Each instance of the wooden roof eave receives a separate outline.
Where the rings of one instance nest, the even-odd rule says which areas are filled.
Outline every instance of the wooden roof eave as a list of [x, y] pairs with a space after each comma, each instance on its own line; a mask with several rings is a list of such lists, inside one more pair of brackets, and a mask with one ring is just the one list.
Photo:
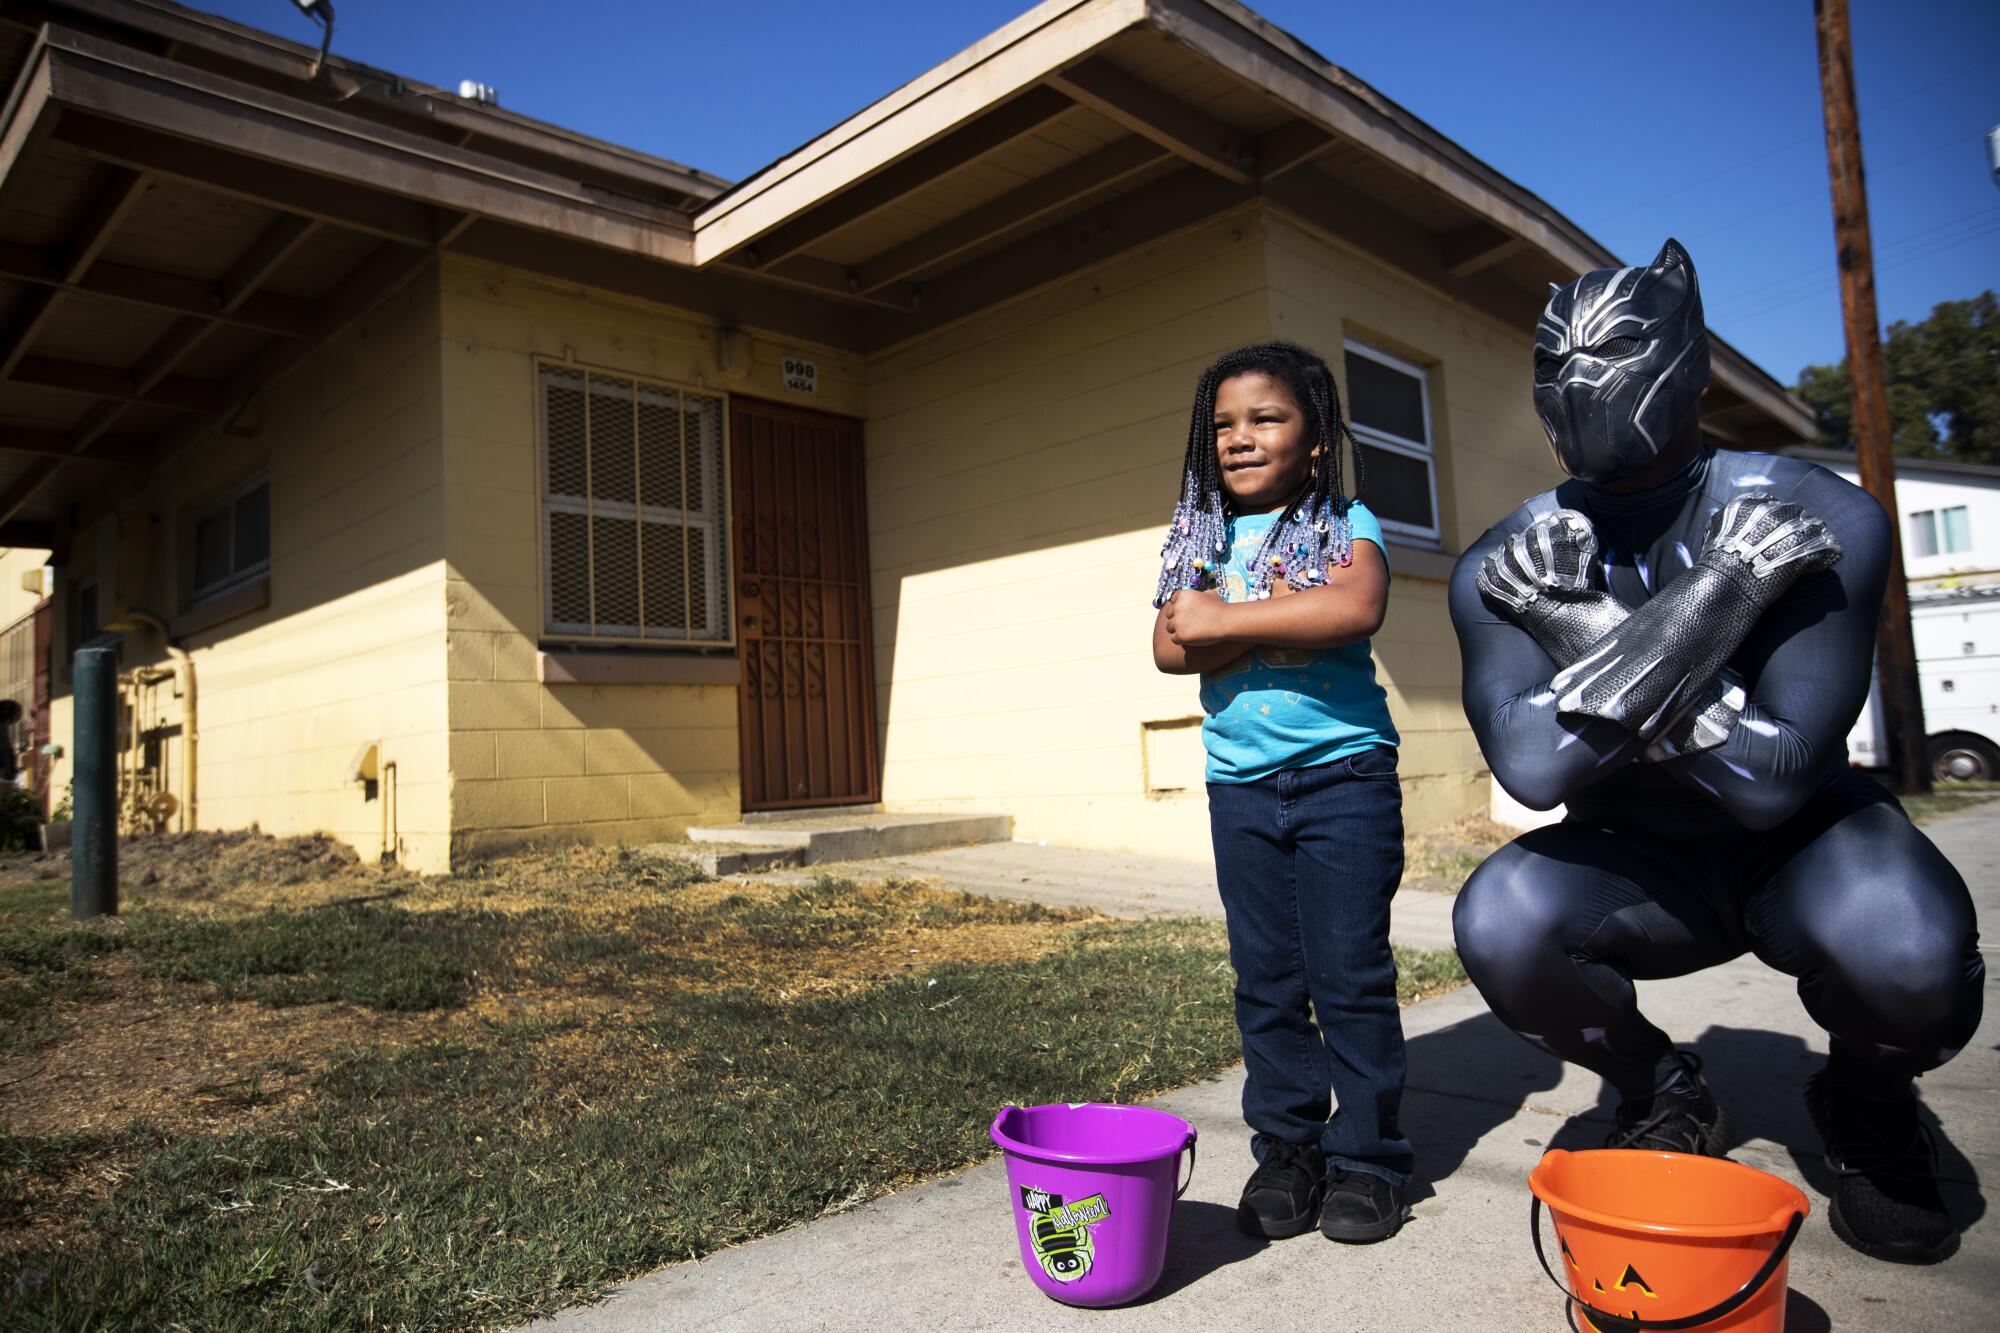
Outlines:
[[[1175, 135], [1152, 106], [1126, 125], [1222, 178], [1248, 183], [1282, 207], [1300, 182], [1282, 178], [1333, 144], [1349, 144], [1436, 192], [1469, 217], [1465, 227], [1440, 239], [1440, 275], [1483, 282], [1482, 269], [1532, 252], [1551, 277], [1620, 264], [1619, 259], [1550, 206], [1235, 0], [1051, 0], [744, 181], [695, 213], [695, 263], [767, 267], [883, 203], [883, 189], [955, 167], [950, 155], [961, 142], [968, 154], [984, 152], [1003, 110], [1054, 91], [1112, 115], [1150, 89], [1104, 85], [1137, 82], [1097, 57], [1106, 43], [1137, 28], [1146, 27], [1284, 104], [1297, 120], [1255, 142], [1251, 171], [1235, 144], [1199, 152], [1197, 140], [1216, 140], [1228, 127], [1208, 125]], [[1716, 380], [1790, 437], [1812, 438], [1812, 414], [1780, 385], [1722, 339], [1712, 336]], [[871, 260], [849, 277], [862, 290], [876, 290], [884, 280]], [[935, 281], [923, 294], [928, 326], [943, 309]], [[894, 342], [896, 325], [884, 324], [881, 339]], [[1181, 119], [1203, 120], [1189, 109], [1178, 109]]]
[[[691, 229], [685, 213], [628, 199], [598, 197], [577, 182], [395, 128], [341, 114], [338, 108], [266, 90], [85, 34], [50, 27], [43, 36], [36, 68], [23, 75], [29, 86], [16, 92], [43, 112], [60, 113], [51, 133], [104, 159], [217, 188], [215, 153], [272, 164], [248, 174], [235, 191], [257, 197], [261, 175], [277, 180], [300, 172], [359, 189], [364, 197], [390, 196], [449, 215], [489, 217], [672, 263], [687, 264], [692, 258]], [[413, 213], [410, 224], [377, 229], [352, 216], [328, 219], [413, 244], [433, 244], [440, 238]], [[10, 165], [0, 146], [0, 167]]]
[[[657, 190], [700, 202], [729, 189], [729, 182], [709, 173], [492, 105], [468, 101], [454, 94], [331, 54], [320, 77], [332, 98], [375, 104], [406, 120], [431, 120], [462, 135], [472, 135], [541, 157], [565, 159], [602, 176], [624, 180], [639, 198]], [[319, 57], [316, 49], [220, 17], [159, 0], [14, 0], [7, 8], [21, 17], [146, 42], [180, 60], [219, 73], [237, 72], [287, 85], [306, 83]]]
[[752, 176], [700, 209], [694, 216], [695, 264], [705, 267], [1003, 103], [1037, 88], [1052, 72], [1077, 61], [1109, 39], [1144, 22], [1148, 0], [1046, 0], [1042, 5]]

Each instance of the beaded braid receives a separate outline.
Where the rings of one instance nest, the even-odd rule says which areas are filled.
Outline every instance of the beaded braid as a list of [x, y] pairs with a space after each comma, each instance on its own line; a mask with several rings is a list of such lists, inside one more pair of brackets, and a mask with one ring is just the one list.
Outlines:
[[[1284, 385], [1304, 412], [1320, 446], [1309, 477], [1272, 524], [1251, 563], [1248, 596], [1253, 600], [1269, 597], [1273, 575], [1301, 590], [1324, 583], [1327, 564], [1348, 565], [1352, 558], [1351, 530], [1347, 514], [1353, 500], [1344, 493], [1341, 439], [1354, 443], [1343, 417], [1334, 380], [1325, 361], [1307, 348], [1281, 341], [1248, 346], [1226, 354], [1202, 372], [1192, 408], [1181, 492], [1162, 550], [1162, 569], [1153, 604], [1161, 606], [1180, 589], [1214, 589], [1219, 559], [1227, 550], [1228, 501], [1222, 483], [1214, 435], [1215, 398], [1220, 384], [1237, 375], [1260, 372]], [[1363, 458], [1357, 445], [1354, 453], [1356, 498], [1363, 484]]]

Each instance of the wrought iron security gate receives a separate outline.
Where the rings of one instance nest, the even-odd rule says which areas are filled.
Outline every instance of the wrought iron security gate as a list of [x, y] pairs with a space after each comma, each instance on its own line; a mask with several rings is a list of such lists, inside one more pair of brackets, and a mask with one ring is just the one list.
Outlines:
[[741, 657], [740, 724], [742, 803], [746, 811], [874, 802], [879, 796], [862, 437], [857, 421], [785, 406], [731, 397], [731, 434], [736, 626]]

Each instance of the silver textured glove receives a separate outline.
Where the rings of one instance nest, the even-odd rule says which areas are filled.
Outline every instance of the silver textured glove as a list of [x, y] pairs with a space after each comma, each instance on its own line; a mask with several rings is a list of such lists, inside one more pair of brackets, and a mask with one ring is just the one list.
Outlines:
[[[1490, 553], [1479, 570], [1475, 586], [1529, 633], [1559, 667], [1570, 666], [1627, 619], [1630, 611], [1607, 592], [1590, 587], [1589, 577], [1600, 547], [1587, 516], [1565, 508], [1535, 521]], [[1649, 763], [1720, 746], [1729, 737], [1741, 715], [1746, 698], [1739, 676], [1725, 668], [1696, 694], [1688, 707], [1665, 726], [1643, 755]]]
[[1553, 678], [1560, 711], [1612, 721], [1652, 741], [1693, 710], [1704, 686], [1714, 680], [1763, 614], [1798, 578], [1836, 563], [1842, 552], [1822, 521], [1794, 503], [1756, 492], [1732, 499], [1711, 523], [1703, 551], [1690, 570], [1634, 612], [1621, 625]]
[[1610, 593], [1590, 587], [1590, 572], [1598, 551], [1598, 542], [1588, 518], [1575, 510], [1563, 509], [1540, 518], [1505, 541], [1487, 556], [1476, 576], [1476, 587], [1528, 633], [1559, 666], [1570, 665], [1622, 623], [1629, 613]]

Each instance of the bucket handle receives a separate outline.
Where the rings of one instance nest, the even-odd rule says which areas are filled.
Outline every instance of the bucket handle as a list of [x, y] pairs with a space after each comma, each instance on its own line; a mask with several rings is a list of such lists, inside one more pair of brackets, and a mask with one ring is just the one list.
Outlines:
[[1183, 1146], [1188, 1158], [1187, 1173], [1186, 1180], [1180, 1184], [1174, 1197], [1178, 1201], [1191, 1185], [1194, 1171], [1196, 1152], [1196, 1134], [1191, 1130], [1186, 1141]]
[[1728, 1316], [1757, 1294], [1784, 1261], [1803, 1224], [1805, 1213], [1795, 1210], [1781, 1238], [1759, 1270], [1736, 1292], [1699, 1314], [1668, 1320], [1653, 1320], [1612, 1314], [1598, 1309], [1574, 1294], [1566, 1283], [1555, 1274], [1547, 1259], [1540, 1230], [1541, 1199], [1537, 1195], [1531, 1199], [1531, 1232], [1537, 1257], [1544, 1271], [1569, 1301], [1573, 1302], [1590, 1316], [1591, 1320], [1613, 1333], [1621, 1333], [1625, 1330], [1655, 1330], [1661, 1332], [1692, 1329]]

